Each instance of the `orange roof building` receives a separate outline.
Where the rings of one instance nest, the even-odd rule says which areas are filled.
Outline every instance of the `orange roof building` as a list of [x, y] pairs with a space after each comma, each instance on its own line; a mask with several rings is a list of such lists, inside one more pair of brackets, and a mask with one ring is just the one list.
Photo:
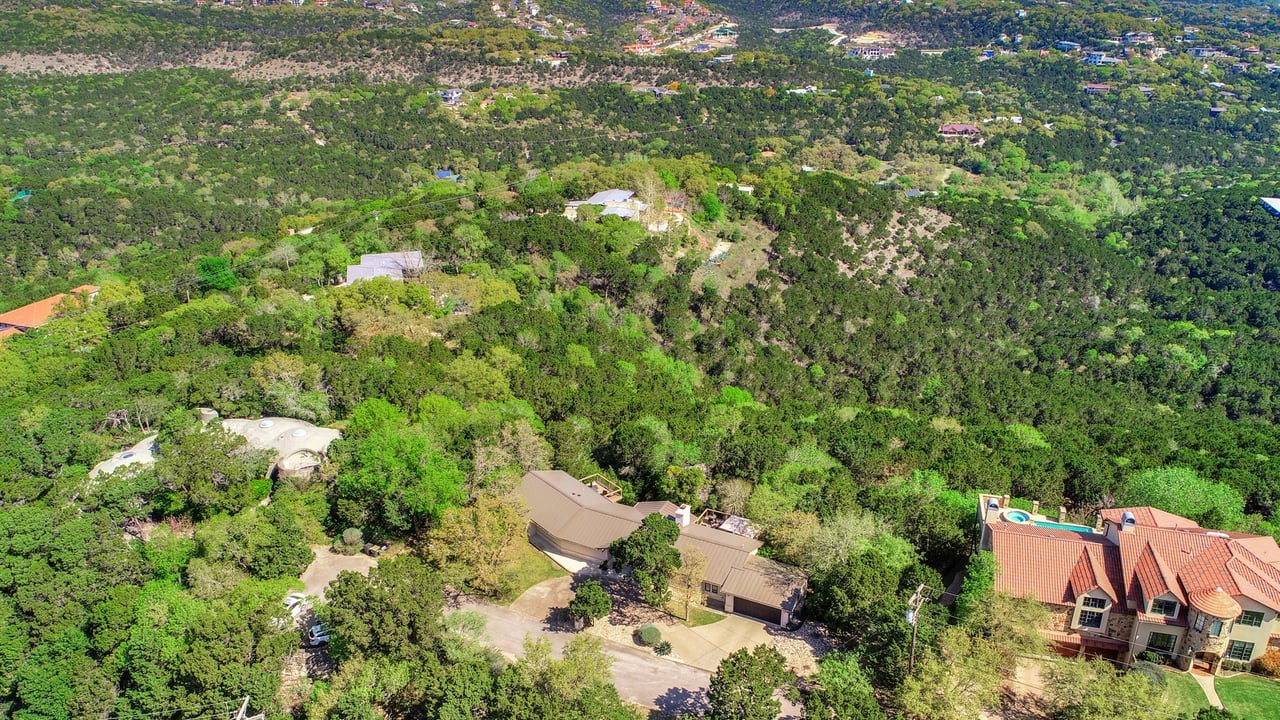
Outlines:
[[82, 285], [71, 290], [69, 294], [58, 294], [0, 314], [0, 333], [7, 331], [21, 332], [47, 324], [55, 315], [57, 309], [64, 299], [71, 297], [80, 302], [87, 302], [96, 296], [100, 288], [92, 285]]
[[1036, 599], [1054, 611], [1054, 625], [1044, 633], [1061, 648], [1131, 662], [1144, 650], [1163, 655], [1185, 669], [1195, 663], [1215, 673], [1224, 660], [1252, 661], [1272, 647], [1280, 647], [1280, 548], [1272, 537], [1220, 532], [1200, 527], [1196, 522], [1149, 506], [1102, 510], [1098, 528], [1055, 521], [1032, 512], [1008, 508], [1008, 500], [983, 494], [978, 513], [983, 524], [982, 547], [993, 552], [997, 563], [995, 586], [998, 592]]

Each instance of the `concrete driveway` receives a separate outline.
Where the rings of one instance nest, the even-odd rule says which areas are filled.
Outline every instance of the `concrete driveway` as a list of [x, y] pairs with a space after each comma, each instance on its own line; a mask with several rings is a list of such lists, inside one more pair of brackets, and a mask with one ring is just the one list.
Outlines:
[[[668, 717], [701, 714], [707, 710], [706, 695], [711, 673], [703, 669], [657, 656], [652, 651], [605, 640], [604, 649], [614, 660], [612, 669], [613, 681], [623, 699], [638, 706], [656, 710]], [[478, 612], [487, 618], [488, 643], [512, 659], [522, 654], [525, 637], [546, 637], [555, 651], [559, 654], [572, 634], [548, 623], [545, 618], [532, 617], [510, 608], [464, 599], [457, 609]], [[795, 720], [801, 717], [800, 708], [783, 701], [782, 720]], [[528, 610], [537, 612], [530, 599]], [[546, 605], [550, 608], [564, 605]]]
[[567, 608], [575, 594], [572, 586], [575, 578], [569, 576], [561, 576], [534, 585], [519, 596], [509, 607], [513, 611], [535, 620], [550, 621], [553, 612]]
[[377, 564], [377, 560], [362, 554], [346, 555], [331, 552], [328, 546], [316, 545], [311, 548], [315, 554], [315, 559], [300, 576], [307, 595], [323, 598], [325, 589], [342, 571], [347, 570], [357, 572], [364, 575], [368, 575], [369, 570]]

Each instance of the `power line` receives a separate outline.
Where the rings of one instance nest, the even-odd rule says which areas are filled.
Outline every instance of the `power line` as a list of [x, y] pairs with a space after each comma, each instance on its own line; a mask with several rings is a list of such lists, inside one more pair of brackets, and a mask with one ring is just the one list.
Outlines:
[[149, 712], [128, 712], [121, 714], [109, 715], [101, 720], [130, 720], [134, 718], [148, 718], [162, 716], [171, 716], [178, 713], [185, 713], [220, 706], [228, 709], [215, 714], [226, 714], [233, 705], [233, 701], [226, 700], [219, 701], [188, 707]]

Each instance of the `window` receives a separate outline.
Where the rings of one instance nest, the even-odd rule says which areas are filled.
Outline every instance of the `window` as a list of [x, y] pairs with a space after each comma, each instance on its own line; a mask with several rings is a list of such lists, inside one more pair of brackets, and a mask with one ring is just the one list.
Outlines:
[[1205, 623], [1205, 615], [1198, 613], [1194, 628], [1198, 632], [1203, 631]]
[[701, 587], [703, 592], [711, 594], [719, 594], [720, 590], [720, 586], [707, 582], [703, 582]]
[[1252, 627], [1261, 627], [1264, 617], [1263, 612], [1251, 611], [1244, 611], [1237, 621], [1239, 624]]
[[1212, 637], [1219, 637], [1224, 634], [1224, 622], [1220, 620], [1215, 620], [1213, 624], [1210, 626], [1209, 635]]
[[1154, 651], [1169, 653], [1173, 652], [1177, 641], [1177, 637], [1171, 634], [1152, 632], [1149, 636], [1147, 645], [1147, 649]]
[[1229, 659], [1241, 661], [1247, 661], [1251, 659], [1255, 647], [1254, 643], [1237, 641], [1231, 641], [1228, 646], [1226, 656]]
[[1103, 614], [1099, 612], [1087, 610], [1081, 610], [1079, 617], [1079, 625], [1083, 627], [1100, 628], [1102, 624]]
[[1178, 613], [1179, 605], [1177, 601], [1162, 599], [1152, 600], [1150, 614], [1162, 615], [1169, 617], [1175, 617]]
[[1086, 597], [1083, 600], [1083, 607], [1097, 609], [1105, 609], [1107, 602], [1104, 598]]

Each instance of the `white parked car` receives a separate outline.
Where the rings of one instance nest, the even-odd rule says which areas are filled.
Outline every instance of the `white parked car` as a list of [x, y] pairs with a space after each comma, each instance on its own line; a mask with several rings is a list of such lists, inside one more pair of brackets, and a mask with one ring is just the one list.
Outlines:
[[296, 618], [309, 603], [304, 593], [293, 592], [287, 595], [283, 602], [286, 608], [292, 617]]

